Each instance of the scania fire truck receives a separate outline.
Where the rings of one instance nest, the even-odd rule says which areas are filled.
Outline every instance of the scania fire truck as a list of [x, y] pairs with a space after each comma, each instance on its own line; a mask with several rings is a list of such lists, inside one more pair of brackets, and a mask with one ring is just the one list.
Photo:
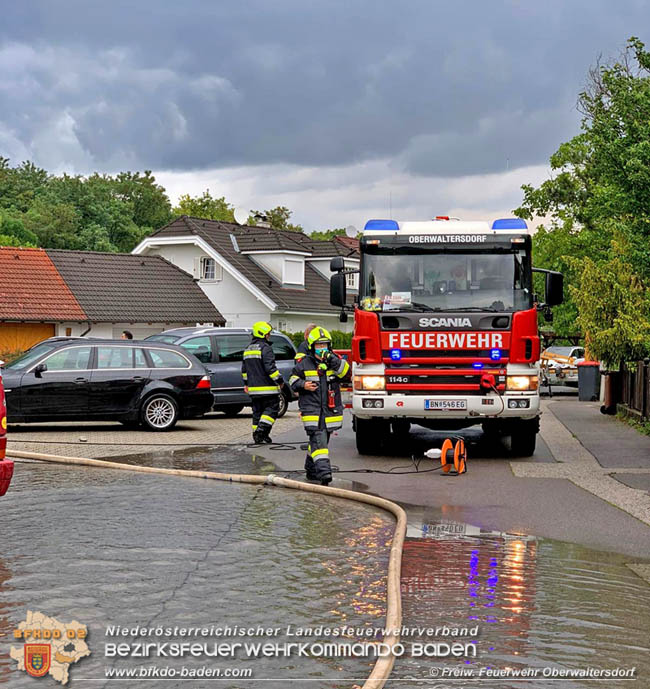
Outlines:
[[[341, 320], [347, 320], [347, 311], [354, 310], [352, 411], [357, 447], [360, 454], [377, 454], [390, 433], [405, 434], [413, 422], [434, 429], [453, 430], [481, 423], [486, 434], [510, 436], [513, 456], [530, 456], [534, 452], [540, 412], [539, 381], [540, 342], [537, 322], [540, 309], [550, 319], [550, 307], [562, 302], [563, 274], [532, 268], [531, 233], [524, 220], [512, 217], [491, 222], [467, 222], [441, 217], [427, 222], [367, 221], [360, 242], [361, 259], [358, 294], [353, 305], [346, 305], [346, 273], [350, 273], [341, 257], [332, 259], [331, 304], [342, 307]], [[533, 292], [533, 269], [545, 274], [545, 297], [543, 303]]]

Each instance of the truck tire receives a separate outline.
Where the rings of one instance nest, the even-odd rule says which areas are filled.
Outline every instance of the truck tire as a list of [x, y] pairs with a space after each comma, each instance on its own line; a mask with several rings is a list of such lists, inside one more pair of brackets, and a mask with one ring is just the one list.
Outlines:
[[357, 450], [360, 455], [376, 455], [380, 454], [390, 430], [389, 422], [379, 419], [364, 419], [355, 417], [356, 443]]
[[511, 452], [512, 456], [521, 457], [529, 457], [533, 455], [536, 447], [536, 439], [539, 428], [539, 419], [534, 419], [529, 421], [520, 421], [512, 428], [511, 435]]
[[407, 420], [401, 419], [396, 419], [391, 422], [391, 427], [393, 435], [397, 436], [401, 438], [405, 438], [410, 432], [411, 427], [411, 423]]

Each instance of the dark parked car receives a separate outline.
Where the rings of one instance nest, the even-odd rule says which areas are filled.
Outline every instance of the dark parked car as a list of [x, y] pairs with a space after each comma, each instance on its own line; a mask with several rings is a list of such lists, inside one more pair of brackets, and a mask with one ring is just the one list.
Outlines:
[[[236, 415], [246, 406], [251, 406], [250, 398], [244, 391], [244, 386], [241, 374], [241, 365], [244, 352], [251, 340], [251, 330], [246, 328], [197, 328], [171, 329], [147, 338], [147, 342], [164, 342], [178, 345], [198, 358], [210, 373], [212, 389], [215, 401], [214, 408], [230, 416]], [[290, 339], [278, 331], [273, 331], [269, 337], [275, 356], [277, 366], [286, 382], [289, 378], [293, 367], [296, 350]], [[286, 394], [280, 396], [280, 417], [287, 412], [289, 390], [285, 385]]]
[[73, 338], [51, 338], [36, 345], [19, 358], [5, 366], [3, 373], [9, 423], [69, 420], [117, 420], [127, 425], [142, 425], [150, 430], [163, 431], [171, 429], [178, 419], [201, 416], [211, 409], [213, 403], [209, 377], [204, 367], [184, 349], [159, 342]]

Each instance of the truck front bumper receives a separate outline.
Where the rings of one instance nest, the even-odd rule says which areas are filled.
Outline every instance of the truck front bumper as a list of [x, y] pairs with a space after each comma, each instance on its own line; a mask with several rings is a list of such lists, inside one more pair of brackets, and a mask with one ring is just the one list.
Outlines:
[[[474, 395], [450, 394], [445, 396], [435, 395], [405, 395], [393, 394], [389, 395], [357, 392], [353, 396], [352, 405], [353, 415], [363, 418], [408, 418], [439, 419], [452, 418], [456, 419], [481, 418], [533, 418], [539, 416], [540, 400], [538, 393], [505, 393], [499, 398], [495, 394], [485, 395]], [[464, 402], [464, 408], [437, 410], [425, 408], [425, 400]], [[527, 406], [519, 406], [523, 401]], [[515, 400], [518, 406], [513, 407]], [[379, 401], [382, 406], [376, 406]]]

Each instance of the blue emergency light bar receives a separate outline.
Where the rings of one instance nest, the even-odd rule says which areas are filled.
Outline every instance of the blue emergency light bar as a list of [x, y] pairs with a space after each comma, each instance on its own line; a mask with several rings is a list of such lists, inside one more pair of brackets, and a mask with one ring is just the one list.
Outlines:
[[482, 369], [483, 367], [483, 363], [481, 362], [474, 362], [471, 366], [475, 369]]
[[365, 225], [364, 230], [383, 231], [399, 231], [399, 226], [397, 221], [385, 219], [370, 219]]
[[401, 358], [401, 350], [399, 349], [392, 349], [390, 353], [390, 356], [392, 360], [399, 361]]
[[491, 360], [497, 361], [501, 359], [501, 351], [498, 349], [492, 349], [490, 353], [490, 356]]
[[506, 230], [521, 229], [525, 230], [528, 229], [525, 220], [518, 218], [504, 218], [498, 219], [493, 221], [492, 228], [494, 230]]

